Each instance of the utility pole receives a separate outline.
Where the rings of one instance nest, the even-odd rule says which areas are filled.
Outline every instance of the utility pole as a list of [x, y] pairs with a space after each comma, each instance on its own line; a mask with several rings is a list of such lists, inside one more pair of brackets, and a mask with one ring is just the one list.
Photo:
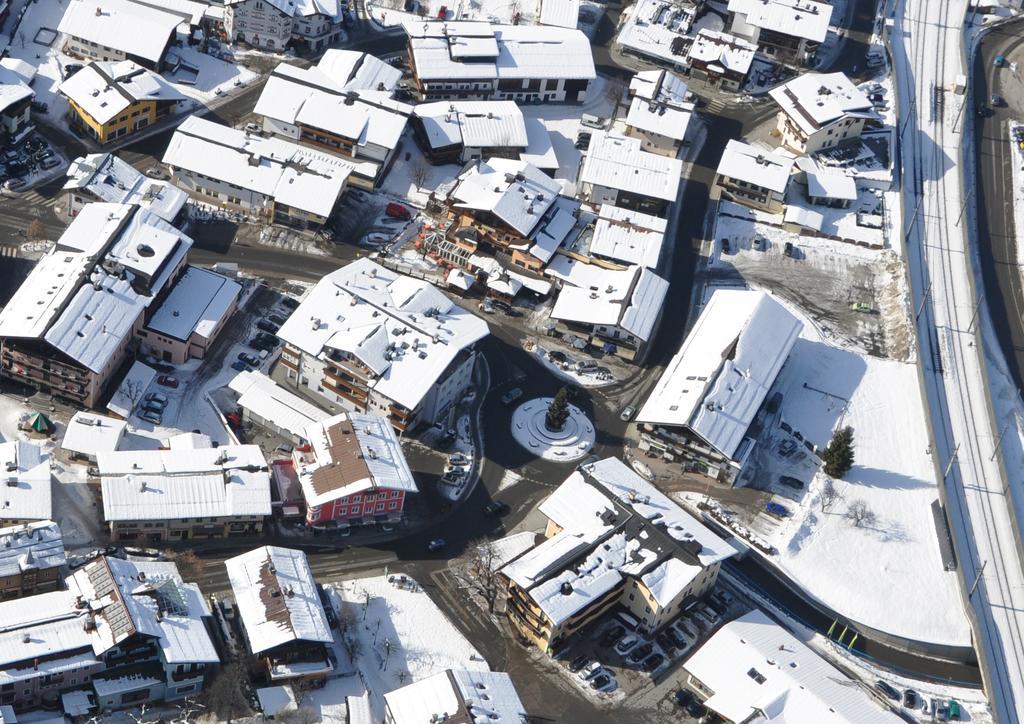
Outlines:
[[943, 474], [943, 481], [945, 481], [949, 474], [954, 463], [957, 459], [960, 443], [957, 443], [955, 450], [949, 461]]
[[932, 283], [929, 281], [928, 287], [927, 287], [923, 296], [920, 304], [915, 315], [915, 323], [918, 323], [919, 318], [923, 311], [926, 303], [931, 292]]
[[985, 298], [984, 291], [976, 304], [975, 310], [973, 314], [967, 330], [969, 334], [973, 333], [973, 328], [975, 323], [978, 318], [980, 312], [980, 308]]
[[1004, 424], [1004, 425], [997, 439], [997, 442], [993, 452], [990, 458], [990, 461], [994, 461], [996, 455], [1000, 449], [1004, 434], [1005, 434], [1009, 426], [1009, 422]]
[[980, 569], [970, 590], [968, 598], [970, 600], [979, 584], [985, 569], [987, 565], [987, 560], [985, 560], [982, 565], [981, 569]]
[[955, 223], [955, 227], [959, 227], [961, 221], [965, 211], [968, 203], [974, 191], [972, 186], [965, 195], [964, 201]]

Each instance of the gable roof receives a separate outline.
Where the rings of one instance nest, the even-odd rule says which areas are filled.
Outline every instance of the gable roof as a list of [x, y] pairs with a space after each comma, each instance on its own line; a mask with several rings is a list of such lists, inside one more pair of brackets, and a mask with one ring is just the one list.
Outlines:
[[126, 0], [70, 0], [58, 26], [60, 32], [157, 63], [161, 60], [166, 49], [182, 19], [177, 15]]

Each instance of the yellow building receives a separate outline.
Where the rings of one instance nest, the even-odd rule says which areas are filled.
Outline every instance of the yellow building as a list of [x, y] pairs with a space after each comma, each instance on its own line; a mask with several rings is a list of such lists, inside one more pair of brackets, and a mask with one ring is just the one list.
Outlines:
[[545, 540], [504, 566], [499, 573], [506, 586], [505, 611], [513, 627], [524, 637], [549, 654], [557, 650], [575, 634], [617, 607], [629, 612], [638, 622], [638, 631], [649, 634], [663, 627], [713, 587], [722, 561], [736, 553], [733, 548], [615, 457], [583, 466], [571, 475], [540, 507], [548, 519]]
[[70, 125], [79, 134], [94, 139], [100, 146], [139, 132], [172, 113], [179, 102], [187, 100], [160, 76], [129, 60], [114, 62], [91, 62], [65, 80], [60, 87], [60, 92], [68, 99], [70, 107]]

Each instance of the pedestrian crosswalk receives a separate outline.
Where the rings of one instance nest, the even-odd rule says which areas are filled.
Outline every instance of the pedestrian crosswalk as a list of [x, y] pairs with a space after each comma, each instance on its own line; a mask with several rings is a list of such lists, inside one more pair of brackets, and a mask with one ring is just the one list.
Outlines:
[[18, 247], [14, 246], [4, 245], [0, 245], [0, 257], [6, 257], [11, 258], [18, 257], [19, 253]]

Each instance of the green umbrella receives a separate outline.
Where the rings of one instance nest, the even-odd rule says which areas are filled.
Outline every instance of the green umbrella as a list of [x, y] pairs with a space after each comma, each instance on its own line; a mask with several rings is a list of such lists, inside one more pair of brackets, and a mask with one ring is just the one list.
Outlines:
[[33, 431], [42, 434], [48, 434], [54, 431], [54, 424], [45, 415], [37, 411], [32, 417], [30, 421], [30, 426]]

